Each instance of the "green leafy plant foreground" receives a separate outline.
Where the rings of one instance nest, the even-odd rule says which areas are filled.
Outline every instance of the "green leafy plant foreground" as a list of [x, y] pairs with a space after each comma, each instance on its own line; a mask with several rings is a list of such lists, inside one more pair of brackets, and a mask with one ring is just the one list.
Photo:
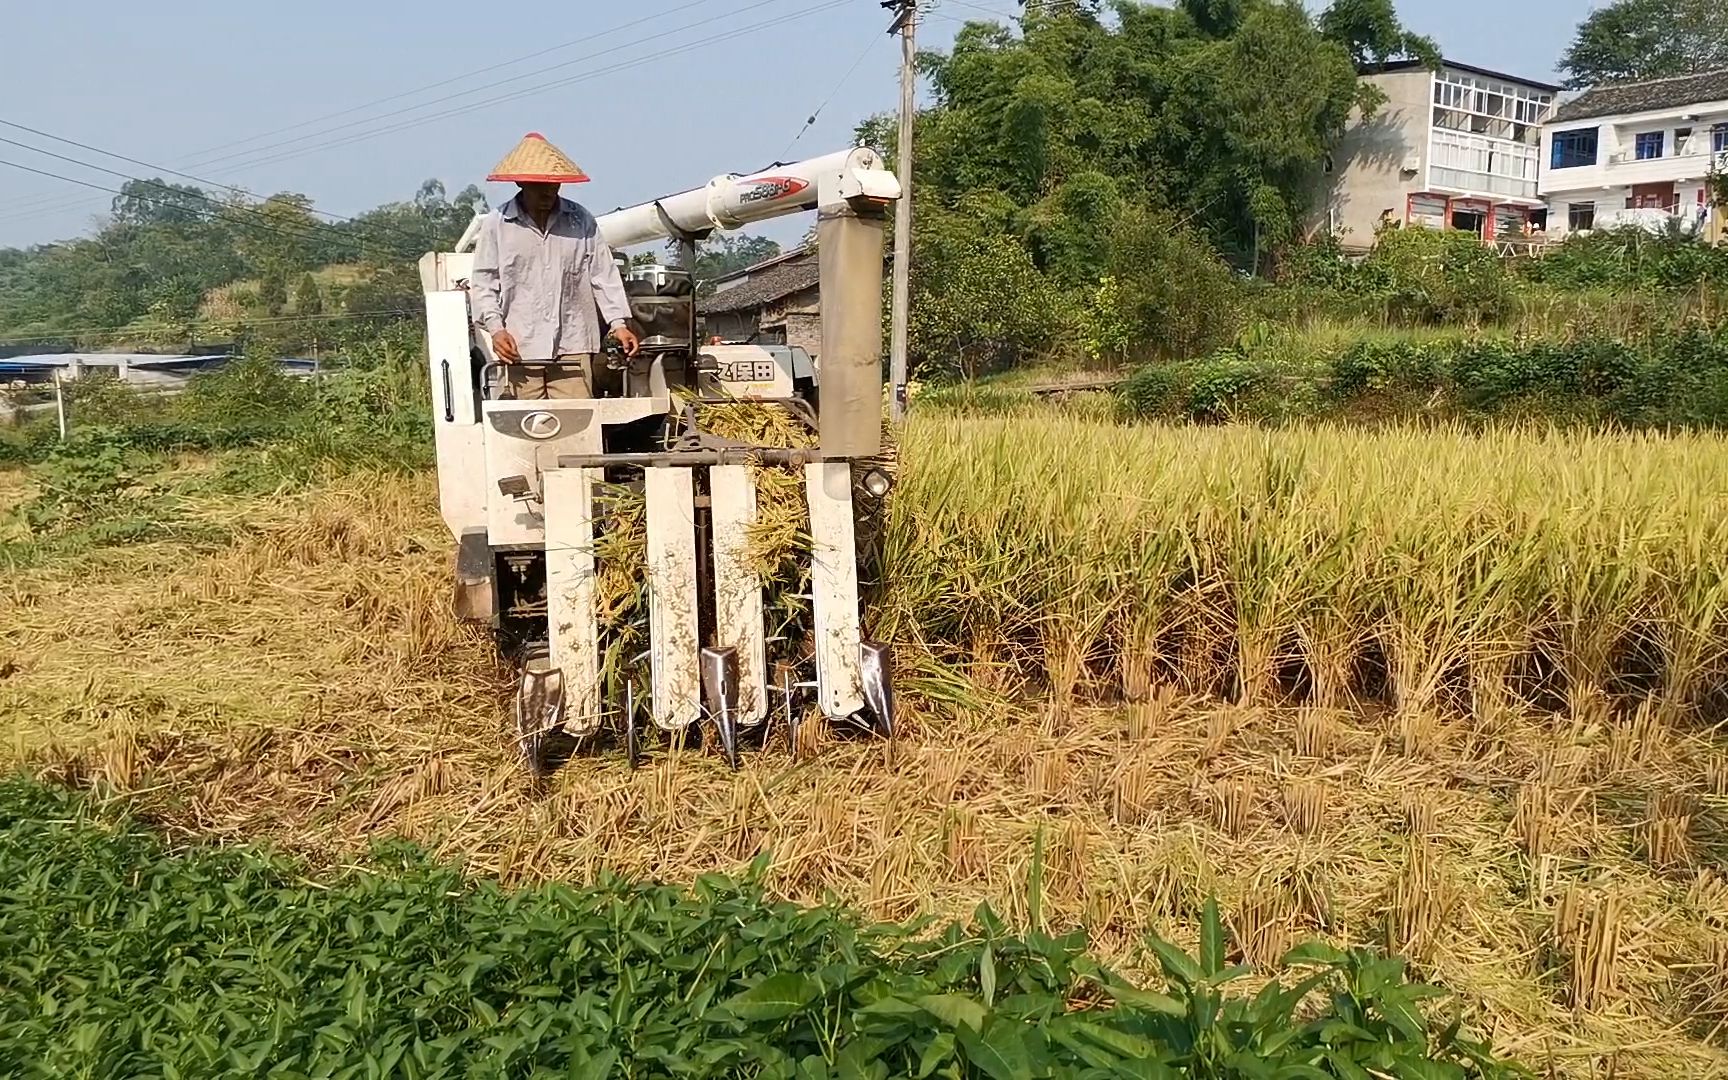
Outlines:
[[9, 1076], [311, 1076], [874, 1077], [1498, 1077], [1515, 1074], [1451, 1028], [1437, 1031], [1418, 1006], [1439, 992], [1407, 981], [1400, 961], [1310, 943], [1290, 956], [1299, 972], [1249, 995], [1230, 988], [1249, 971], [1227, 963], [1232, 949], [1215, 906], [1207, 906], [1198, 956], [1149, 938], [1168, 985], [1159, 993], [1130, 986], [1086, 958], [1084, 935], [1013, 937], [989, 910], [933, 939], [907, 927], [862, 928], [843, 912], [771, 902], [752, 884], [707, 877], [691, 891], [610, 880], [579, 889], [553, 884], [514, 892], [428, 861], [412, 848], [380, 848], [374, 867], [315, 882], [297, 862], [249, 849], [169, 851], [153, 833], [100, 818], [74, 796], [21, 779], [0, 784], [0, 1073]]

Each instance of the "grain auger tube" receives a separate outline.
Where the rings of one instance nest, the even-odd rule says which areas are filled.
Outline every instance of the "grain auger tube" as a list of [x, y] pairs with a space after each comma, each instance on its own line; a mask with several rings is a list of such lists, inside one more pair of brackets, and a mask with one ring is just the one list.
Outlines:
[[[818, 356], [793, 346], [701, 345], [692, 280], [686, 272], [661, 266], [628, 267], [625, 282], [641, 350], [635, 358], [609, 353], [594, 375], [590, 399], [512, 400], [466, 291], [479, 218], [451, 251], [422, 257], [441, 509], [457, 543], [455, 600], [459, 617], [488, 625], [518, 674], [515, 730], [528, 767], [544, 776], [577, 752], [602, 744], [620, 747], [635, 765], [651, 743], [692, 741], [716, 748], [733, 764], [778, 726], [796, 755], [802, 721], [814, 715], [892, 740], [896, 724], [888, 647], [863, 637], [859, 542], [874, 533], [893, 478], [879, 460], [882, 450], [881, 294], [884, 223], [901, 186], [873, 151], [858, 148], [753, 174], [720, 176], [697, 188], [598, 217], [600, 231], [614, 251], [674, 239], [694, 267], [694, 244], [708, 234], [807, 210], [817, 211], [821, 343]], [[768, 509], [768, 488], [790, 492], [808, 543], [792, 584], [763, 565], [753, 540]], [[717, 430], [709, 418], [723, 415], [742, 421]]]

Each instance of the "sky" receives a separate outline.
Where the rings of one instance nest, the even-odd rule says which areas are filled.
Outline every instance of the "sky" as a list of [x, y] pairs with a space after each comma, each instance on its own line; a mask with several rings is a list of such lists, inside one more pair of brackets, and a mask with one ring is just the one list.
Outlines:
[[[426, 178], [439, 178], [452, 194], [483, 177], [526, 131], [540, 131], [584, 167], [593, 182], [568, 191], [597, 213], [700, 185], [713, 176], [844, 149], [859, 119], [896, 107], [898, 52], [878, 0], [651, 0], [490, 5], [441, 0], [300, 0], [294, 3], [87, 0], [77, 4], [7, 3], [0, 80], [0, 119], [160, 167], [151, 169], [0, 124], [0, 136], [113, 170], [105, 172], [0, 142], [0, 160], [116, 188], [129, 176], [173, 176], [171, 169], [262, 195], [285, 190], [310, 195], [320, 210], [347, 215], [411, 196]], [[1438, 41], [1447, 58], [1535, 78], [1548, 79], [1590, 0], [1400, 0], [1404, 23]], [[0, 247], [46, 242], [88, 233], [106, 210], [112, 194], [0, 165]], [[919, 48], [945, 48], [966, 19], [1011, 18], [1017, 0], [934, 0], [918, 34]], [[798, 217], [759, 228], [783, 242], [797, 239], [809, 223]], [[495, 205], [514, 191], [511, 185], [483, 185]]]

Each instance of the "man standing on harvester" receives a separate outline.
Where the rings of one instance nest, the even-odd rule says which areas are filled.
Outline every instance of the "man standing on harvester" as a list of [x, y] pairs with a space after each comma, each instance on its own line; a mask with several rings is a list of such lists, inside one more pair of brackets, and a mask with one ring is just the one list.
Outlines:
[[559, 196], [560, 184], [587, 182], [588, 178], [574, 162], [537, 133], [529, 133], [497, 166], [487, 179], [516, 183], [520, 191], [509, 202], [486, 216], [477, 239], [470, 286], [475, 318], [490, 337], [496, 359], [507, 366], [509, 394], [520, 399], [561, 399], [594, 397], [602, 338], [598, 315], [627, 354], [635, 356], [640, 344], [627, 322], [631, 313], [621, 275], [593, 217], [582, 205]]

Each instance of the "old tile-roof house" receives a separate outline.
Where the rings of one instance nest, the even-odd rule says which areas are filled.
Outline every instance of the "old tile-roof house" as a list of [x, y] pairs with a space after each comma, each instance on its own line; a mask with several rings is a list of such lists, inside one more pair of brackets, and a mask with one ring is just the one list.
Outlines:
[[1661, 225], [1671, 221], [1708, 232], [1720, 232], [1722, 208], [1713, 206], [1708, 180], [1712, 171], [1728, 171], [1728, 68], [1693, 75], [1592, 89], [1560, 105], [1544, 128], [1542, 192], [1549, 204], [1552, 232], [1581, 231], [1625, 224]]
[[816, 250], [806, 247], [764, 261], [716, 280], [713, 294], [697, 301], [706, 334], [730, 341], [801, 346], [813, 355], [819, 354], [821, 341], [819, 270]]

